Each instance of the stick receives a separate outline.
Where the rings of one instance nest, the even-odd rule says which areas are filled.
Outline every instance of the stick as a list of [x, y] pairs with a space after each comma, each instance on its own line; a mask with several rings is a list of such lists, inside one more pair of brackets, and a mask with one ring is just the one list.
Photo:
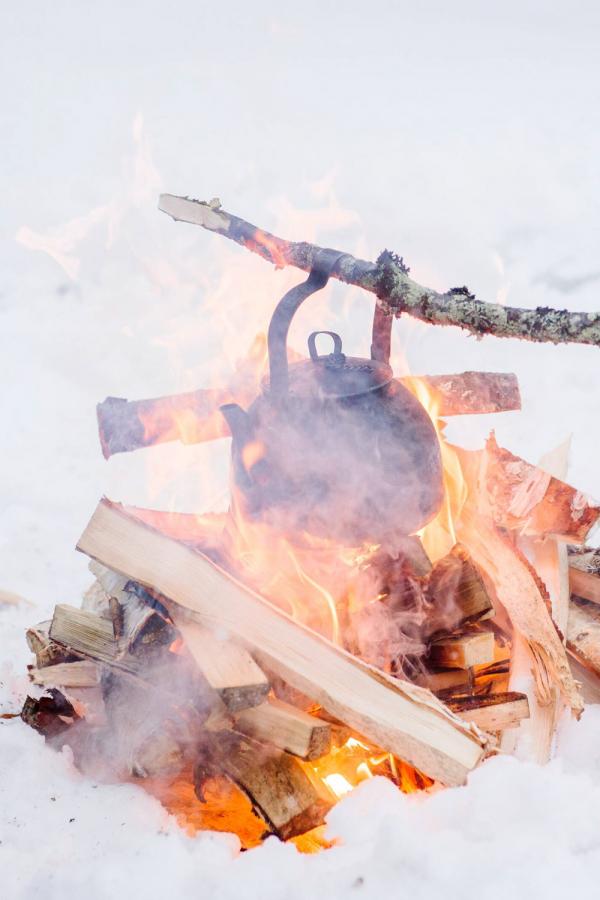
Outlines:
[[153, 587], [174, 602], [193, 612], [200, 623], [215, 629], [224, 628], [250, 649], [261, 666], [274, 671], [294, 687], [310, 696], [325, 709], [376, 745], [390, 751], [433, 778], [447, 784], [462, 783], [483, 756], [486, 740], [482, 734], [470, 730], [428, 691], [401, 680], [396, 680], [356, 658], [309, 629], [240, 584], [200, 553], [165, 536], [129, 516], [109, 501], [103, 499], [99, 504], [78, 545], [79, 550], [137, 581]]
[[[479, 301], [464, 288], [439, 293], [418, 284], [410, 278], [402, 260], [385, 250], [375, 263], [358, 259], [349, 254], [343, 256], [332, 274], [341, 281], [360, 287], [375, 294], [384, 310], [397, 316], [404, 312], [423, 321], [433, 324], [458, 326], [477, 336], [492, 334], [497, 337], [512, 337], [538, 342], [591, 344], [600, 346], [600, 313], [572, 312], [541, 307], [534, 309], [520, 309]], [[222, 209], [217, 199], [209, 203], [163, 193], [159, 199], [159, 208], [176, 220], [197, 224], [210, 231], [228, 238], [256, 253], [279, 268], [290, 265], [309, 272], [321, 247], [305, 242], [290, 242], [264, 231]]]

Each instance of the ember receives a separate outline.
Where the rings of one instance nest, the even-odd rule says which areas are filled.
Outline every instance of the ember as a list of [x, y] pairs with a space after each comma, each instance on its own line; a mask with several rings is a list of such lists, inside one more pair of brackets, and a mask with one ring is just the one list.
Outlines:
[[[324, 286], [346, 255], [324, 250], [314, 254], [308, 280], [287, 293], [274, 314], [267, 343], [259, 337], [227, 387], [135, 402], [109, 398], [97, 408], [104, 456], [169, 441], [200, 442], [232, 434], [232, 490], [227, 514], [190, 515], [129, 508], [102, 499], [78, 543], [96, 579], [80, 606], [57, 605], [52, 621], [30, 628], [26, 638], [36, 658], [30, 680], [48, 690], [40, 699], [28, 698], [22, 716], [54, 746], [69, 744], [80, 767], [97, 775], [141, 782], [188, 829], [234, 830], [247, 848], [271, 833], [309, 852], [327, 845], [320, 826], [337, 799], [368, 778], [382, 774], [406, 793], [459, 783], [528, 719], [546, 722], [541, 756], [547, 755], [560, 707], [580, 713], [584, 704], [567, 657], [567, 648], [579, 665], [600, 672], [599, 569], [595, 555], [572, 548], [571, 585], [576, 592], [565, 643], [548, 606], [557, 599], [552, 552], [566, 556], [566, 542], [581, 548], [600, 510], [558, 477], [500, 448], [492, 435], [483, 451], [465, 451], [446, 442], [440, 416], [520, 409], [519, 387], [513, 374], [485, 373], [394, 379], [388, 360], [392, 315], [376, 305], [371, 359], [346, 357], [339, 337], [329, 332], [334, 352], [318, 355], [315, 331], [309, 339], [310, 359], [292, 358], [285, 343], [291, 318], [305, 297]], [[257, 230], [241, 243], [279, 265], [288, 261], [281, 240]], [[525, 659], [535, 681], [529, 695], [513, 690]], [[207, 205], [202, 224], [220, 223], [224, 214]], [[180, 212], [191, 202], [167, 197], [162, 208]]]

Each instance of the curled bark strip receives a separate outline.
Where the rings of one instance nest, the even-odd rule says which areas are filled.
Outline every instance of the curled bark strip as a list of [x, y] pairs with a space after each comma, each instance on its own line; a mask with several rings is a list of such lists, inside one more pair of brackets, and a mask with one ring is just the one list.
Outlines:
[[[600, 313], [573, 312], [545, 307], [522, 309], [477, 300], [466, 288], [454, 288], [443, 294], [420, 285], [410, 278], [404, 260], [385, 250], [375, 263], [359, 259], [349, 254], [343, 255], [332, 274], [341, 281], [360, 287], [375, 294], [384, 311], [399, 316], [404, 312], [423, 321], [433, 324], [459, 326], [479, 338], [489, 334], [499, 337], [509, 337], [539, 342], [600, 345]], [[200, 225], [210, 231], [228, 238], [258, 254], [278, 268], [293, 266], [308, 272], [321, 248], [311, 243], [287, 241], [223, 210], [218, 199], [209, 203], [162, 193], [158, 207], [176, 220]]]

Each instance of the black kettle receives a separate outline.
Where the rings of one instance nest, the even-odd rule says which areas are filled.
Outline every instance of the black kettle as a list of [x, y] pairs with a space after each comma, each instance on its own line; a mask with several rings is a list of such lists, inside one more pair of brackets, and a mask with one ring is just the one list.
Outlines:
[[[306, 281], [290, 290], [277, 305], [268, 330], [269, 376], [263, 380], [261, 393], [245, 412], [237, 403], [220, 407], [232, 434], [233, 494], [244, 515], [290, 534], [304, 532], [336, 540], [348, 546], [389, 542], [417, 531], [439, 511], [443, 496], [442, 466], [438, 437], [424, 406], [394, 377], [389, 362], [392, 317], [375, 305], [371, 359], [345, 356], [340, 336], [332, 332], [313, 332], [308, 338], [309, 359], [288, 365], [287, 337], [291, 320], [304, 299], [324, 286], [343, 255], [334, 250], [321, 250]], [[333, 342], [332, 353], [319, 355], [315, 341], [319, 335], [327, 335]]]

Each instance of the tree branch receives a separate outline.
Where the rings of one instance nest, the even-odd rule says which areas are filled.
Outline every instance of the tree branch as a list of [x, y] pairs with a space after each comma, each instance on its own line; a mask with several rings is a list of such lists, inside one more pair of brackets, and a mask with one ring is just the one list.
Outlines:
[[[600, 346], [600, 313], [573, 312], [542, 307], [522, 309], [479, 301], [465, 288], [455, 288], [443, 294], [421, 286], [410, 278], [402, 259], [386, 250], [379, 257], [376, 263], [358, 259], [347, 253], [341, 258], [333, 275], [343, 282], [360, 287], [375, 294], [384, 310], [397, 316], [405, 313], [431, 324], [459, 326], [478, 337], [490, 334], [499, 337], [509, 337], [538, 342], [587, 344]], [[310, 243], [287, 241], [260, 229], [246, 221], [223, 210], [218, 199], [209, 203], [162, 193], [158, 207], [176, 220], [200, 225], [210, 231], [222, 235], [256, 253], [279, 268], [290, 265], [308, 272], [321, 248]]]

